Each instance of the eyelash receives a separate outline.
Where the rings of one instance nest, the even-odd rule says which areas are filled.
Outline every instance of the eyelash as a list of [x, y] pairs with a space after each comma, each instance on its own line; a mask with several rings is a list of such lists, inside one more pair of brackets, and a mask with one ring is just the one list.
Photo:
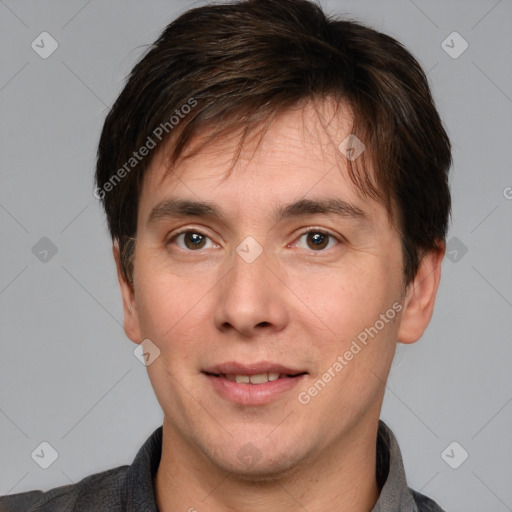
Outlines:
[[[343, 242], [339, 237], [328, 231], [324, 229], [314, 228], [310, 228], [310, 229], [301, 233], [296, 240], [300, 240], [304, 236], [312, 233], [324, 235], [329, 237], [337, 241], [339, 243]], [[168, 241], [165, 245], [171, 245], [169, 244], [174, 243], [179, 236], [189, 233], [197, 234], [210, 240], [210, 237], [199, 230], [191, 229], [186, 229], [174, 234]], [[309, 253], [316, 253], [325, 252], [329, 249], [323, 248], [325, 249], [315, 250], [309, 249]], [[201, 249], [195, 250], [185, 249], [179, 248], [186, 252], [201, 252]]]

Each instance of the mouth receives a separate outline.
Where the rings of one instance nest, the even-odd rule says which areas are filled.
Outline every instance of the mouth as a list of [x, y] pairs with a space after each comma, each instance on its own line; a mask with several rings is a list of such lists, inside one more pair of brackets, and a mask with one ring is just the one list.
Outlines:
[[293, 378], [299, 377], [306, 374], [306, 372], [294, 373], [289, 374], [276, 372], [267, 372], [256, 374], [233, 374], [203, 372], [207, 375], [214, 377], [223, 379], [240, 384], [246, 384], [259, 385], [278, 380], [278, 379]]
[[309, 372], [298, 370], [271, 363], [262, 362], [253, 364], [228, 363], [209, 368], [202, 371], [215, 392], [223, 398], [229, 401], [244, 405], [262, 405], [270, 402], [289, 391], [299, 383]]

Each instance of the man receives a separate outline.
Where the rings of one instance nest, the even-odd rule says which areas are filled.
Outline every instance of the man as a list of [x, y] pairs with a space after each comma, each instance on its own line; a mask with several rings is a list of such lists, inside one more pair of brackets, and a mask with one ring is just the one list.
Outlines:
[[99, 144], [95, 195], [102, 200], [107, 215], [124, 306], [124, 331], [133, 342], [142, 344], [149, 376], [165, 417], [162, 425], [140, 450], [133, 464], [91, 476], [74, 485], [2, 498], [3, 510], [212, 511], [442, 511], [434, 501], [408, 488], [397, 440], [379, 417], [387, 379], [397, 342], [413, 343], [421, 337], [430, 320], [439, 283], [450, 205], [447, 173], [451, 163], [450, 144], [433, 103], [426, 79], [415, 59], [394, 39], [354, 22], [327, 18], [320, 8], [307, 0], [253, 0], [194, 8], [169, 25], [134, 70], [106, 120]]

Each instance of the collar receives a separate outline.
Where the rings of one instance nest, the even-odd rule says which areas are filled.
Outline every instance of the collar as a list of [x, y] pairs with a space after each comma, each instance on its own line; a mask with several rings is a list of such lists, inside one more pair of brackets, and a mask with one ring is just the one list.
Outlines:
[[[377, 480], [380, 490], [380, 497], [371, 512], [390, 512], [394, 511], [409, 512], [418, 512], [414, 497], [407, 484], [401, 453], [396, 439], [392, 432], [383, 421], [379, 420], [377, 439]], [[160, 462], [162, 446], [162, 425], [153, 432], [140, 449], [125, 475], [124, 490], [124, 499], [127, 512], [158, 512], [153, 482]]]
[[381, 419], [379, 421], [377, 440], [377, 479], [380, 489], [380, 494], [377, 502], [371, 512], [391, 512], [395, 511], [406, 512], [419, 512], [413, 495], [407, 484], [403, 462], [398, 443], [394, 435], [387, 425]]

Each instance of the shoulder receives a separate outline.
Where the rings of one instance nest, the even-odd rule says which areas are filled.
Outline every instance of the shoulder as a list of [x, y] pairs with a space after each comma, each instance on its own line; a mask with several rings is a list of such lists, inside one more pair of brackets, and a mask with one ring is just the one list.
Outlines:
[[85, 512], [87, 511], [108, 510], [113, 512], [122, 510], [124, 499], [122, 495], [122, 485], [128, 466], [120, 466], [120, 467], [112, 469], [86, 477], [78, 483], [54, 488], [45, 492], [41, 491], [32, 491], [0, 497], [0, 512], [60, 512], [78, 510]]
[[436, 502], [424, 495], [410, 488], [410, 490], [414, 498], [415, 502], [417, 506], [418, 512], [445, 512]]

